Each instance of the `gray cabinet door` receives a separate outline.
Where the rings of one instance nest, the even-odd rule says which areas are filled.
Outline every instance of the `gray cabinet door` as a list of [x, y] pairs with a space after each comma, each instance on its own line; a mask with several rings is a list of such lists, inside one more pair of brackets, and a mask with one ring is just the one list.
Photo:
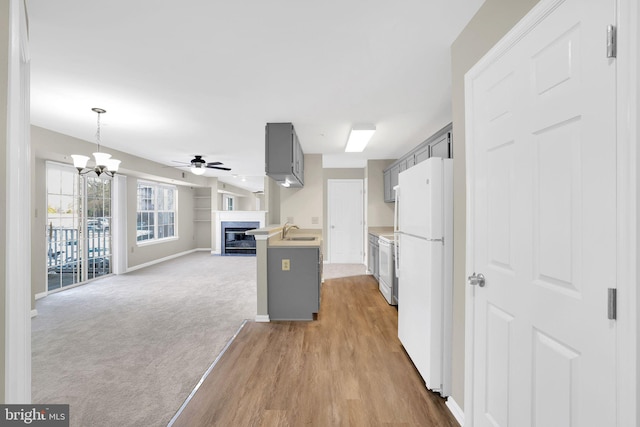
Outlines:
[[429, 153], [430, 157], [434, 157], [449, 158], [451, 157], [451, 152], [450, 137], [451, 133], [447, 133], [434, 142], [429, 145]]
[[391, 201], [395, 201], [395, 192], [393, 191], [393, 187], [397, 186], [399, 182], [399, 175], [400, 169], [399, 165], [395, 165], [397, 166], [392, 167], [390, 171], [391, 171]]
[[291, 123], [267, 123], [265, 143], [266, 147], [265, 160], [265, 171], [267, 175], [279, 182], [288, 181], [292, 187], [299, 187], [303, 186], [304, 176], [304, 154], [299, 143], [297, 135], [293, 126]]
[[[269, 248], [267, 264], [268, 292], [268, 312], [271, 320], [313, 320], [313, 314], [319, 312], [320, 286], [319, 282], [320, 274], [320, 252], [318, 248]], [[288, 263], [289, 270], [284, 270], [283, 265]]]
[[430, 150], [428, 144], [424, 144], [419, 147], [415, 153], [415, 163], [417, 164], [423, 161], [428, 159], [430, 156]]
[[384, 188], [384, 201], [387, 202], [393, 202], [393, 191], [391, 183], [391, 172], [390, 170], [386, 170], [383, 174]]
[[298, 179], [301, 184], [304, 184], [304, 154], [298, 139], [297, 135], [294, 129], [294, 142], [293, 140], [295, 157], [294, 166], [294, 174]]

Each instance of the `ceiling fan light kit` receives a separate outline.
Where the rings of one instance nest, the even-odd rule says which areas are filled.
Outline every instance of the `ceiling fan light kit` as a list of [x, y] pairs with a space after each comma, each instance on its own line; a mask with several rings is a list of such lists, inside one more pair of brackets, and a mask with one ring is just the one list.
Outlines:
[[87, 168], [87, 165], [90, 158], [87, 156], [75, 154], [71, 155], [75, 167], [80, 175], [87, 174], [94, 171], [98, 177], [103, 174], [112, 178], [117, 173], [121, 161], [116, 159], [112, 159], [110, 154], [101, 152], [100, 147], [101, 140], [100, 137], [100, 115], [106, 113], [106, 110], [99, 108], [91, 108], [97, 115], [97, 130], [96, 135], [97, 151], [93, 153], [95, 161], [95, 166]]
[[222, 167], [223, 163], [219, 162], [210, 162], [208, 163], [204, 160], [202, 155], [195, 155], [194, 158], [190, 161], [190, 165], [189, 167], [192, 173], [196, 175], [204, 175], [206, 168], [230, 171], [231, 169], [226, 167]]

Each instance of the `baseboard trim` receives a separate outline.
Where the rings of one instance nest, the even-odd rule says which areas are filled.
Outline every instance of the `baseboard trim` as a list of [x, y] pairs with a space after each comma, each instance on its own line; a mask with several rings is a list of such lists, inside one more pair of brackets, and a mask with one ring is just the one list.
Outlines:
[[38, 300], [43, 298], [47, 296], [48, 294], [48, 292], [44, 291], [46, 292], [37, 293], [35, 296], [35, 300]]
[[457, 420], [461, 427], [464, 427], [464, 412], [457, 403], [451, 396], [449, 396], [446, 401], [446, 405], [456, 420]]
[[211, 248], [196, 248], [195, 251], [211, 251]]
[[145, 263], [130, 267], [126, 268], [126, 273], [128, 273], [144, 268], [155, 265], [156, 264], [183, 256], [193, 253], [197, 251], [197, 249], [193, 249], [191, 250], [175, 254], [165, 257], [161, 258]]
[[266, 315], [256, 315], [255, 320], [255, 322], [270, 322], [270, 318], [268, 314]]
[[33, 309], [32, 311], [31, 309], [31, 318], [33, 318], [37, 316], [38, 314], [37, 309]]

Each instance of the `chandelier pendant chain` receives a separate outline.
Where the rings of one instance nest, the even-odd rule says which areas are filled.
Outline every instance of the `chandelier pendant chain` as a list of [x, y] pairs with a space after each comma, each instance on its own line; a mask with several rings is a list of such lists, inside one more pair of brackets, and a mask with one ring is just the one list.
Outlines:
[[101, 114], [106, 113], [106, 110], [105, 110], [101, 108], [92, 108], [92, 112], [93, 111], [97, 113], [97, 126], [96, 137], [98, 152], [100, 152], [101, 140], [101, 124], [100, 122], [101, 118]]

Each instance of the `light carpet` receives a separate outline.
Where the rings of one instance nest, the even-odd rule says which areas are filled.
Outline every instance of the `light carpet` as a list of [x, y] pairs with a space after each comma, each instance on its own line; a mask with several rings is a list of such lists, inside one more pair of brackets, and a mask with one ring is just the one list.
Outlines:
[[[70, 404], [70, 426], [166, 426], [205, 372], [245, 319], [254, 319], [256, 315], [256, 257], [221, 257], [199, 252], [120, 276], [109, 276], [78, 287], [50, 295], [35, 304], [39, 315], [32, 320], [32, 402], [37, 403], [55, 403]], [[365, 274], [365, 266], [361, 264], [326, 264], [323, 271], [326, 279]]]
[[256, 257], [222, 257], [198, 252], [124, 275], [106, 277], [85, 285], [47, 296], [36, 303], [38, 314], [32, 321], [32, 402], [37, 403], [57, 403], [70, 404], [70, 426], [165, 426], [245, 319], [254, 319], [256, 314]]

